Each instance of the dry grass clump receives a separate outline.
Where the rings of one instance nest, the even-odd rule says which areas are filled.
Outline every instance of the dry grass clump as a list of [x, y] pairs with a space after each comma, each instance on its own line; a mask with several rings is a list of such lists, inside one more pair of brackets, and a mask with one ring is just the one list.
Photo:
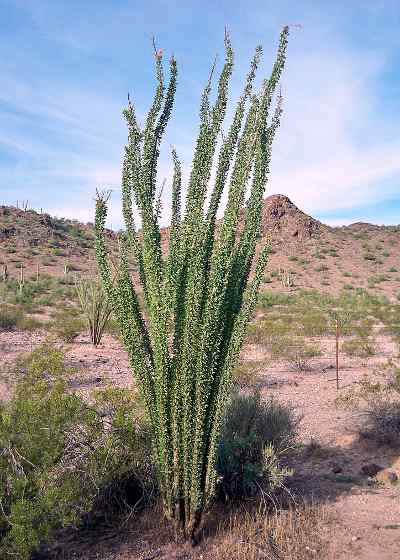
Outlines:
[[394, 448], [400, 448], [400, 368], [397, 361], [389, 360], [381, 372], [374, 372], [382, 377], [382, 381], [371, 378], [367, 376], [360, 380], [357, 387], [352, 387], [335, 399], [338, 405], [358, 411], [362, 420], [359, 427], [360, 435], [374, 440], [381, 445], [388, 445]]
[[328, 534], [328, 513], [326, 507], [313, 505], [305, 505], [287, 510], [278, 510], [274, 513], [267, 515], [262, 511], [254, 513], [240, 513], [232, 515], [227, 522], [222, 524], [215, 539], [216, 543], [211, 553], [204, 555], [204, 559], [223, 560], [258, 560], [262, 558], [286, 560], [300, 560], [312, 558], [324, 558], [327, 550]]
[[241, 361], [236, 367], [233, 371], [233, 382], [237, 387], [242, 388], [252, 387], [256, 385], [260, 374], [268, 365], [268, 361], [265, 360], [261, 361]]

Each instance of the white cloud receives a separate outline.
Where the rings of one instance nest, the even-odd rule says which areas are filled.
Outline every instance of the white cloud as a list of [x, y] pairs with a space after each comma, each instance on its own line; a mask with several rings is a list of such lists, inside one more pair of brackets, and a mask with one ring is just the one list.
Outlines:
[[285, 110], [273, 153], [269, 192], [287, 194], [299, 206], [311, 213], [346, 209], [390, 198], [397, 189], [400, 176], [399, 141], [395, 138], [394, 129], [398, 127], [398, 121], [387, 122], [380, 110], [377, 88], [380, 72], [384, 69], [385, 60], [374, 55], [361, 56], [351, 52], [344, 52], [334, 44], [326, 48], [318, 48], [318, 54], [304, 55], [288, 61], [288, 72], [284, 78]]

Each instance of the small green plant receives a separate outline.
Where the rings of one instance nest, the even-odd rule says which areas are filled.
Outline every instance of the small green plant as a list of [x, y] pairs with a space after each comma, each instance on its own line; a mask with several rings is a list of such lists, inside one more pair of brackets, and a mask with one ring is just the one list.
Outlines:
[[297, 371], [307, 371], [311, 369], [311, 360], [316, 357], [321, 355], [320, 348], [315, 344], [310, 344], [306, 342], [305, 338], [300, 336], [294, 337], [287, 336], [285, 337], [278, 337], [273, 340], [270, 346], [271, 348], [271, 353], [273, 358], [285, 360], [291, 368]]
[[356, 388], [349, 389], [341, 394], [336, 401], [339, 406], [354, 409], [360, 413], [361, 421], [359, 428], [362, 436], [376, 440], [380, 444], [389, 445], [395, 448], [400, 448], [400, 369], [399, 364], [390, 359], [381, 372], [382, 381], [364, 376]]
[[96, 279], [81, 278], [76, 281], [75, 286], [76, 292], [81, 309], [86, 319], [92, 344], [97, 347], [100, 344], [103, 334], [107, 326], [112, 310], [111, 304], [100, 281]]
[[217, 471], [220, 478], [218, 489], [220, 495], [226, 499], [240, 498], [253, 496], [261, 491], [270, 491], [282, 486], [286, 477], [290, 475], [291, 471], [281, 466], [281, 459], [294, 445], [300, 420], [290, 405], [282, 405], [273, 399], [262, 401], [260, 393], [256, 392], [248, 395], [237, 393], [232, 396], [226, 411], [217, 458]]
[[51, 329], [58, 338], [67, 343], [72, 343], [82, 331], [84, 328], [84, 323], [81, 318], [78, 317], [70, 311], [66, 310], [61, 310], [55, 314], [55, 316], [51, 324]]
[[341, 350], [343, 352], [349, 356], [354, 357], [364, 358], [364, 359], [372, 357], [376, 354], [376, 350], [374, 342], [371, 337], [357, 337], [346, 340], [342, 343]]

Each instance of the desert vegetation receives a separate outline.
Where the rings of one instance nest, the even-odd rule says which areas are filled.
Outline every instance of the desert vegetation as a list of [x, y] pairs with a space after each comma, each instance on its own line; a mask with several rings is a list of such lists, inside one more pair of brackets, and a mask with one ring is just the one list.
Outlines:
[[[3, 206], [0, 215], [0, 558], [55, 560], [249, 559], [272, 558], [285, 560], [370, 558], [387, 552], [389, 559], [397, 556], [400, 525], [400, 319], [400, 227], [359, 225], [330, 228], [300, 211], [290, 200], [280, 194], [264, 199], [273, 142], [284, 106], [278, 83], [284, 68], [289, 28], [283, 28], [271, 74], [253, 91], [262, 50], [257, 47], [231, 123], [221, 137], [234, 61], [229, 34], [225, 38], [225, 58], [212, 102], [214, 67], [201, 98], [199, 133], [186, 189], [177, 152], [172, 148], [171, 225], [161, 228], [161, 192], [157, 188], [157, 167], [161, 140], [172, 113], [178, 79], [176, 60], [169, 59], [169, 82], [165, 82], [162, 51], [155, 49], [156, 91], [142, 128], [130, 98], [124, 115], [129, 130], [122, 171], [122, 205], [125, 228], [117, 233], [107, 229], [108, 192], [98, 191], [94, 224], [82, 224], [29, 209], [28, 200], [16, 208]], [[221, 216], [217, 213], [225, 188], [228, 197]]]

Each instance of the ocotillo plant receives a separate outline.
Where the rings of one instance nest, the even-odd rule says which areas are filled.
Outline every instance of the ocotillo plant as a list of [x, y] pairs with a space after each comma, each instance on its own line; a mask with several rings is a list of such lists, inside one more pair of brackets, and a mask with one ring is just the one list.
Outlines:
[[[177, 153], [173, 150], [172, 210], [168, 254], [163, 255], [159, 222], [161, 202], [156, 190], [157, 166], [161, 139], [172, 111], [177, 83], [177, 67], [175, 58], [171, 57], [169, 84], [165, 84], [161, 51], [155, 51], [157, 86], [153, 102], [143, 128], [139, 126], [133, 105], [129, 98], [124, 114], [129, 129], [122, 170], [122, 204], [126, 230], [121, 239], [120, 261], [116, 282], [112, 282], [104, 238], [108, 192], [98, 193], [96, 208], [96, 251], [99, 269], [130, 357], [131, 365], [146, 405], [154, 436], [154, 453], [165, 511], [186, 538], [194, 538], [204, 511], [212, 499], [216, 484], [215, 459], [223, 413], [231, 380], [231, 373], [240, 351], [269, 253], [268, 243], [263, 247], [251, 275], [259, 235], [263, 196], [268, 178], [272, 142], [280, 120], [283, 102], [280, 93], [272, 110], [276, 89], [284, 66], [289, 28], [282, 29], [276, 59], [270, 76], [264, 80], [259, 93], [253, 95], [252, 88], [262, 49], [257, 46], [242, 94], [237, 104], [230, 127], [218, 143], [226, 111], [229, 82], [233, 68], [233, 53], [229, 36], [225, 37], [226, 58], [219, 79], [215, 103], [210, 102], [212, 72], [201, 99], [199, 132], [186, 192], [185, 210], [181, 212], [181, 166]], [[142, 307], [127, 268], [131, 254], [137, 264], [144, 302]], [[227, 202], [222, 219], [217, 226], [216, 217], [224, 187], [228, 190]], [[206, 200], [214, 161], [216, 172], [207, 207]], [[134, 205], [140, 215], [141, 231], [139, 236], [134, 220]]]
[[89, 333], [92, 344], [97, 347], [100, 344], [103, 334], [109, 320], [112, 310], [111, 304], [107, 297], [101, 284], [96, 278], [82, 278], [75, 281], [75, 289], [81, 309], [85, 317], [89, 329]]

